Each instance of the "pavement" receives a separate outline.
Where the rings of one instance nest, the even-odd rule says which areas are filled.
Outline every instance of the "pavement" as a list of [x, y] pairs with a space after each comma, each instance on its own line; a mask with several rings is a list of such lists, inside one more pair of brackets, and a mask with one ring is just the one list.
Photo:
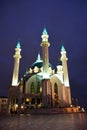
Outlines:
[[24, 114], [18, 115], [0, 115], [0, 130], [87, 130], [87, 113], [83, 114], [85, 113], [80, 113], [76, 114], [64, 114], [48, 115], [29, 115], [31, 114], [23, 115]]

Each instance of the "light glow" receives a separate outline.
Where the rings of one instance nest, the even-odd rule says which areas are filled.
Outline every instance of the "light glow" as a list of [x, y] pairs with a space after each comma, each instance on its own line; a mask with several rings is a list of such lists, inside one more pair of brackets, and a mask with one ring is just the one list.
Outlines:
[[50, 74], [48, 73], [43, 73], [43, 79], [49, 79], [50, 78]]
[[18, 104], [15, 104], [16, 109], [18, 106]]
[[67, 81], [64, 82], [65, 86], [65, 87], [69, 87], [69, 82]]
[[26, 102], [30, 102], [31, 99], [30, 98], [26, 98]]
[[21, 108], [22, 109], [25, 107], [22, 105]]
[[12, 81], [12, 86], [18, 86], [18, 84], [17, 79], [16, 79]]

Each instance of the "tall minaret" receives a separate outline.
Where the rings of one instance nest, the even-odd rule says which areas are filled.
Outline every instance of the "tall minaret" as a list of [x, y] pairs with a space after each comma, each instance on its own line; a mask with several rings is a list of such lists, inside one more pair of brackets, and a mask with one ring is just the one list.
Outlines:
[[49, 55], [48, 48], [50, 45], [50, 43], [48, 41], [49, 36], [47, 32], [46, 28], [44, 28], [41, 38], [42, 38], [42, 44], [41, 42], [42, 49], [42, 53], [43, 63], [43, 67], [44, 79], [46, 75], [48, 77], [47, 75], [49, 66]]
[[14, 57], [14, 64], [13, 75], [12, 82], [12, 86], [17, 86], [18, 84], [18, 77], [19, 71], [19, 67], [21, 56], [20, 51], [21, 53], [20, 42], [19, 40], [15, 49], [15, 53], [13, 57]]
[[63, 45], [62, 44], [61, 51], [61, 59], [63, 67], [64, 79], [64, 84], [67, 88], [68, 87], [70, 86], [69, 81], [68, 70], [67, 65], [67, 61], [68, 59], [66, 55], [66, 51]]

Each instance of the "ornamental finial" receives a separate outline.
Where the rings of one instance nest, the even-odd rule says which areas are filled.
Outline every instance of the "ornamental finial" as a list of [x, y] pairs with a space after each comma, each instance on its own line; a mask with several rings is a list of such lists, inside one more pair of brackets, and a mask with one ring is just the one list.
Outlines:
[[19, 39], [17, 44], [16, 47], [17, 48], [19, 48], [20, 50], [21, 47]]
[[48, 34], [46, 28], [44, 28], [42, 33], [43, 35], [47, 35]]

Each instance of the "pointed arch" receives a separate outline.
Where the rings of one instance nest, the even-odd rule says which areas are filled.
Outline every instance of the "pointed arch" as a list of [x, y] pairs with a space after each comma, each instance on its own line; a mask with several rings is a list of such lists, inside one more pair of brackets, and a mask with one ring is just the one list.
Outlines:
[[34, 83], [32, 81], [30, 88], [30, 93], [33, 94], [35, 93]]
[[38, 80], [37, 87], [37, 93], [40, 93], [40, 82]]
[[54, 93], [58, 93], [58, 86], [56, 82], [54, 85]]
[[55, 107], [57, 107], [59, 103], [58, 92], [58, 86], [56, 82], [54, 85], [54, 95]]

